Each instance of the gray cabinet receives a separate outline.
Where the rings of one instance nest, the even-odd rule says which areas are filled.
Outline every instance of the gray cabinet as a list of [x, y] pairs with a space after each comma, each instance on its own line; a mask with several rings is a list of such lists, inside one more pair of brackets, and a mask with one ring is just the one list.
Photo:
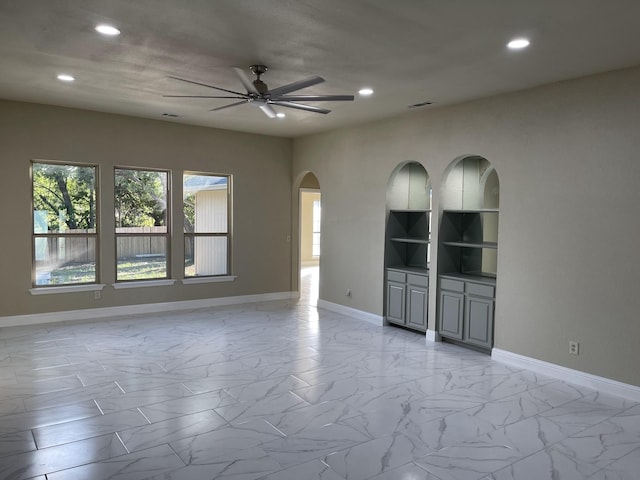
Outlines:
[[489, 349], [493, 347], [493, 322], [494, 300], [491, 298], [486, 298], [476, 297], [468, 294], [465, 298], [464, 319], [464, 331], [463, 340], [470, 344]]
[[439, 311], [439, 332], [442, 337], [477, 347], [484, 350], [490, 350], [493, 345], [493, 333], [495, 280], [487, 278], [458, 274], [440, 276]]
[[387, 301], [387, 307], [386, 316], [388, 320], [400, 324], [404, 324], [405, 312], [405, 293], [406, 287], [404, 283], [398, 283], [390, 281], [387, 281], [386, 297]]
[[386, 319], [391, 323], [404, 326], [413, 329], [426, 332], [427, 324], [428, 298], [428, 276], [425, 274], [418, 274], [414, 272], [395, 269], [387, 269], [386, 296]]
[[493, 346], [495, 287], [497, 272], [497, 255], [498, 209], [479, 209], [477, 210], [445, 210], [442, 214], [439, 233], [440, 243], [438, 258], [439, 280], [438, 331], [443, 338], [489, 352]]
[[428, 293], [428, 277], [424, 275], [407, 274], [406, 298], [406, 324], [408, 327], [423, 331], [426, 331], [427, 327]]
[[439, 333], [443, 336], [459, 340], [463, 339], [463, 323], [464, 301], [464, 296], [462, 293], [440, 290], [440, 310]]

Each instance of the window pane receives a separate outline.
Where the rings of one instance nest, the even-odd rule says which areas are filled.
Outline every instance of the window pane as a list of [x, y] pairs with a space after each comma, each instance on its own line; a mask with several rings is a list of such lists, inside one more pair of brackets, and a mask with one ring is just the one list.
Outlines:
[[321, 255], [320, 254], [320, 233], [313, 233], [312, 236], [312, 256], [316, 257]]
[[320, 232], [321, 224], [321, 200], [314, 200], [313, 205], [312, 219], [313, 223], [313, 232]]
[[163, 236], [154, 236], [137, 235], [133, 236], [119, 236], [116, 241], [117, 255], [117, 263], [116, 278], [118, 281], [125, 280], [141, 280], [150, 279], [167, 278], [167, 239]]
[[185, 233], [228, 233], [228, 177], [223, 176], [186, 174], [183, 177], [183, 199], [185, 223], [184, 228]]
[[201, 236], [195, 237], [189, 236], [185, 238], [185, 277], [224, 275], [228, 274], [227, 261], [227, 248], [228, 240], [226, 236], [206, 237]]
[[96, 233], [96, 193], [95, 189], [96, 173], [95, 167], [89, 166], [65, 165], [38, 163], [33, 163], [32, 168], [33, 196], [33, 230], [35, 234], [56, 233]]
[[96, 282], [96, 256], [95, 249], [97, 240], [93, 237], [51, 237], [43, 236], [35, 238], [35, 285], [63, 285]]
[[121, 233], [121, 228], [146, 227], [155, 227], [163, 233], [167, 232], [167, 202], [168, 190], [167, 186], [168, 178], [167, 172], [126, 169], [115, 169], [115, 210], [116, 232]]

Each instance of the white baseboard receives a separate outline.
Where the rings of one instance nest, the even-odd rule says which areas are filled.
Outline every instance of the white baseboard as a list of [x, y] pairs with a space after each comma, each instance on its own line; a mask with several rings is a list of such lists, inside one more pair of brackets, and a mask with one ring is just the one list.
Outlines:
[[0, 317], [0, 327], [32, 325], [57, 322], [87, 320], [124, 315], [130, 315], [196, 309], [223, 306], [279, 300], [287, 300], [297, 298], [298, 292], [277, 292], [273, 293], [204, 299], [184, 301], [119, 306], [44, 313]]
[[363, 320], [378, 326], [384, 326], [384, 320], [382, 316], [374, 314], [346, 306], [326, 301], [318, 298], [317, 307], [361, 320]]
[[519, 368], [523, 368], [564, 381], [591, 388], [610, 394], [620, 396], [632, 400], [636, 402], [640, 402], [640, 387], [624, 383], [614, 380], [579, 371], [558, 365], [495, 348], [493, 348], [491, 356], [493, 360]]

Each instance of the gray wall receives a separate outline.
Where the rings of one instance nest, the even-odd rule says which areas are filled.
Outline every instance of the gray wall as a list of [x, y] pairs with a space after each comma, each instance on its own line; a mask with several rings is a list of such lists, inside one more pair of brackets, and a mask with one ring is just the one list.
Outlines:
[[[291, 291], [291, 244], [286, 237], [291, 234], [291, 140], [76, 110], [0, 100], [0, 204], [2, 208], [2, 229], [0, 235], [0, 316], [230, 296]], [[32, 159], [93, 163], [100, 165], [102, 251], [103, 283], [114, 282], [113, 197], [113, 166], [118, 165], [172, 169], [174, 176], [174, 239], [181, 240], [181, 173], [185, 170], [233, 174], [233, 274], [238, 276], [235, 282], [114, 290], [109, 286], [103, 290], [101, 300], [94, 300], [92, 292], [34, 296], [28, 293], [31, 283], [31, 227], [29, 166]], [[182, 255], [176, 255], [171, 263], [176, 276], [182, 276]], [[174, 242], [176, 251], [181, 252], [181, 241]]]
[[[449, 163], [466, 155], [480, 155], [495, 165], [500, 181], [500, 208], [495, 347], [640, 386], [640, 349], [636, 348], [640, 333], [640, 256], [637, 249], [640, 244], [640, 134], [640, 69], [636, 68], [580, 79], [448, 107], [420, 110], [389, 120], [297, 139], [294, 143], [293, 179], [308, 170], [316, 174], [322, 186], [323, 210], [320, 299], [382, 315], [385, 197], [388, 178], [399, 163], [412, 160], [423, 164], [431, 179], [433, 190], [434, 227], [432, 259], [437, 258], [437, 231], [440, 189]], [[436, 290], [430, 290], [429, 329], [435, 329]], [[568, 340], [580, 341], [580, 356], [568, 354]], [[430, 281], [436, 285], [436, 273], [433, 267]], [[344, 295], [346, 287], [353, 291], [351, 299]]]

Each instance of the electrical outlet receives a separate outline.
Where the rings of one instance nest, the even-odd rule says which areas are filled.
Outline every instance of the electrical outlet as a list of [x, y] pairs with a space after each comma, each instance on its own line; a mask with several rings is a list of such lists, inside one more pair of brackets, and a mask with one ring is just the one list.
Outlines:
[[94, 292], [94, 299], [97, 300], [101, 299], [101, 291], [97, 290], [95, 291]]
[[576, 341], [569, 341], [569, 353], [574, 355], [578, 355], [579, 353], [579, 343]]

